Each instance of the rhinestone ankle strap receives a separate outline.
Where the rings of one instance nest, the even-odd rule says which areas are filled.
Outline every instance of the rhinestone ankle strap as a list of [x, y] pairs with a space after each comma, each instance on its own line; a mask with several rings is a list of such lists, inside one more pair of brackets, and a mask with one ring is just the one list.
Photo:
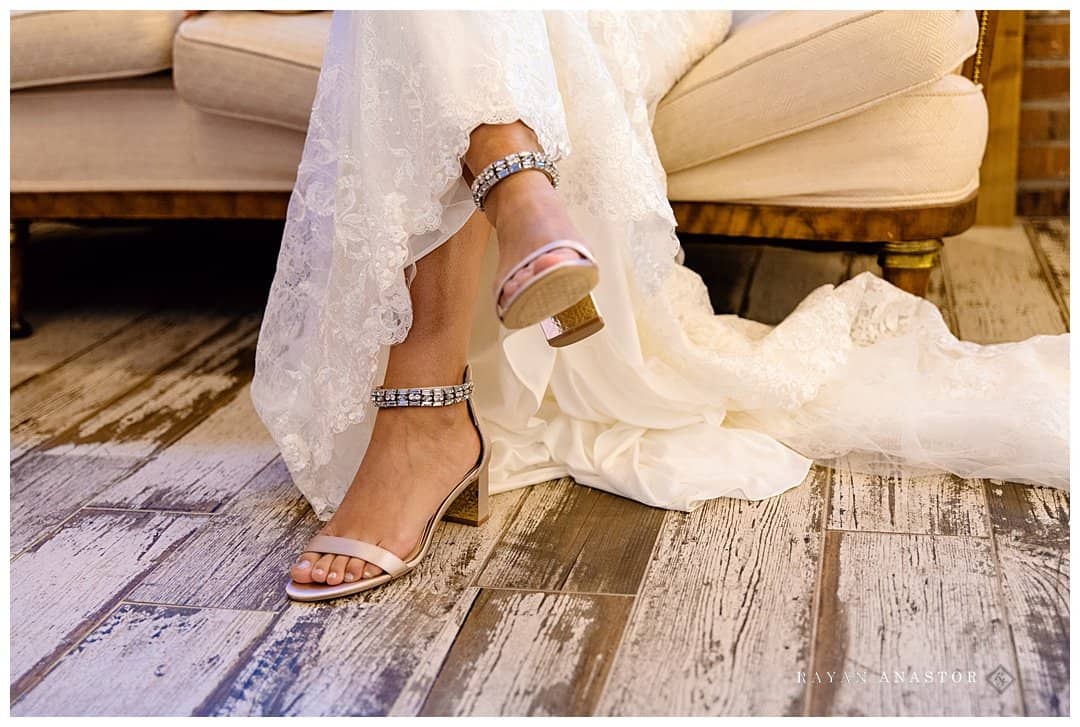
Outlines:
[[530, 169], [535, 169], [547, 175], [553, 187], [557, 188], [559, 183], [559, 174], [552, 159], [548, 155], [541, 152], [525, 151], [510, 154], [491, 163], [480, 172], [472, 182], [471, 189], [474, 202], [479, 210], [484, 211], [484, 201], [489, 192], [498, 182], [514, 173]]
[[473, 389], [472, 380], [457, 385], [434, 387], [408, 388], [376, 388], [371, 391], [371, 402], [377, 407], [383, 408], [413, 406], [447, 406], [464, 401], [471, 396]]

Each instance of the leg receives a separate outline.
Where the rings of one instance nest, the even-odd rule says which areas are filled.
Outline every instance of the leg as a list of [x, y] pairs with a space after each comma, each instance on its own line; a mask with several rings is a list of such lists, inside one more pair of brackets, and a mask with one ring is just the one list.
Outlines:
[[[458, 383], [463, 376], [484, 251], [493, 224], [500, 236], [500, 267], [506, 269], [534, 248], [553, 239], [578, 236], [561, 201], [542, 173], [516, 173], [496, 186], [488, 198], [484, 214], [475, 213], [458, 233], [417, 263], [417, 274], [410, 287], [414, 323], [405, 341], [391, 349], [383, 386], [398, 388]], [[464, 406], [377, 410], [370, 444], [346, 495], [332, 518], [319, 533], [354, 538], [379, 545], [404, 558], [414, 549], [428, 520], [451, 488], [476, 461], [481, 445]], [[472, 135], [470, 148], [465, 158], [468, 179], [492, 161], [514, 151], [539, 148], [535, 136], [523, 123], [479, 126]], [[381, 569], [356, 558], [308, 551], [302, 554], [290, 572], [294, 581], [339, 584], [378, 574]]]
[[931, 270], [939, 263], [942, 241], [935, 239], [931, 240], [886, 242], [879, 256], [879, 262], [883, 271], [883, 276], [887, 281], [908, 292], [924, 298], [927, 291]]
[[[541, 172], [524, 172], [511, 175], [494, 186], [485, 201], [485, 214], [496, 230], [500, 249], [500, 260], [495, 278], [500, 281], [515, 264], [540, 245], [558, 239], [583, 239], [572, 223], [561, 199], [546, 177]], [[466, 180], [471, 182], [473, 176], [493, 161], [515, 151], [541, 151], [534, 132], [521, 121], [509, 124], [479, 126], [471, 135], [469, 148], [464, 158], [467, 170]], [[578, 257], [574, 251], [556, 250], [541, 257], [527, 269], [520, 272], [507, 282], [503, 294], [506, 299], [533, 275], [560, 261]]]
[[18, 220], [11, 223], [10, 234], [10, 339], [18, 339], [28, 337], [32, 332], [32, 328], [23, 317], [23, 261], [25, 246], [29, 236], [29, 220]]

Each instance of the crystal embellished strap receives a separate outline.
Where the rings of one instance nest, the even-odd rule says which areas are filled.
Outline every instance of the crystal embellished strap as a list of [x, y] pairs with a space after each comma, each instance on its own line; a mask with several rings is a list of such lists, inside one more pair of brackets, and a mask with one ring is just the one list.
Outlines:
[[530, 169], [535, 169], [547, 175], [553, 187], [557, 188], [559, 183], [559, 174], [552, 159], [544, 152], [524, 151], [510, 154], [491, 163], [480, 172], [472, 182], [471, 189], [474, 202], [479, 210], [484, 210], [484, 200], [494, 185], [511, 174]]
[[371, 402], [377, 407], [383, 408], [413, 406], [447, 406], [464, 401], [471, 396], [473, 389], [473, 381], [468, 381], [461, 384], [448, 386], [412, 388], [376, 388], [371, 391]]

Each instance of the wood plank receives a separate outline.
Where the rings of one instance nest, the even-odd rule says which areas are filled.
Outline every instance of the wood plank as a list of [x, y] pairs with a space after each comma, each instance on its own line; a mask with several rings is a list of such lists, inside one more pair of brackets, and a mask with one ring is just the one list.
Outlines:
[[824, 284], [837, 284], [844, 280], [848, 270], [851, 252], [799, 249], [768, 246], [763, 248], [761, 257], [755, 269], [752, 282], [740, 315], [750, 319], [772, 325], [778, 324], [813, 290]]
[[664, 518], [663, 510], [563, 479], [529, 487], [520, 511], [508, 530], [500, 540], [477, 582], [478, 586], [594, 593], [636, 594]]
[[223, 315], [184, 312], [168, 312], [141, 319], [118, 335], [58, 368], [35, 378], [14, 390], [11, 396], [11, 459], [16, 458], [87, 417], [160, 371], [179, 357], [198, 348], [209, 337], [232, 321]]
[[1054, 295], [1058, 302], [1060, 311], [1067, 327], [1069, 326], [1070, 275], [1069, 221], [1058, 218], [1031, 220], [1024, 225], [1039, 263]]
[[1025, 715], [1069, 716], [1070, 656], [1069, 562], [1069, 495], [1063, 491], [1047, 487], [1031, 487], [992, 480], [985, 483], [995, 543], [1002, 573], [1004, 598], [1019, 663], [1019, 681], [1022, 687]]
[[485, 589], [476, 601], [465, 622], [421, 713], [427, 716], [496, 715], [515, 716], [589, 716], [594, 710], [634, 599], [626, 596], [529, 592]]
[[283, 590], [291, 565], [320, 525], [307, 502], [295, 487], [283, 462], [277, 457], [240, 490], [236, 497], [181, 549], [162, 561], [130, 594], [130, 600], [190, 606], [232, 608], [251, 610], [280, 610], [289, 602]]
[[691, 514], [669, 511], [644, 582], [596, 713], [606, 715], [746, 715], [802, 714], [804, 689], [793, 678], [797, 671], [809, 668], [812, 613], [824, 518], [823, 507], [828, 478], [825, 468], [815, 467], [801, 485], [769, 499], [757, 501], [728, 498], [712, 499]]
[[[989, 535], [986, 523], [987, 513], [980, 480], [965, 480], [949, 473], [914, 474], [910, 468], [888, 465], [883, 459], [864, 455], [853, 455], [842, 458], [832, 470], [830, 508], [827, 527], [836, 530], [869, 531], [900, 533], [979, 536], [984, 537]], [[867, 459], [887, 471], [882, 475], [868, 474], [866, 464], [854, 465]]]
[[141, 315], [137, 309], [94, 309], [36, 311], [32, 313], [34, 334], [28, 338], [10, 341], [10, 386], [14, 388], [24, 384], [33, 377], [53, 369], [85, 353], [90, 349], [117, 334], [136, 320]]
[[1066, 328], [1056, 301], [1022, 227], [1015, 226], [1007, 228], [977, 227], [949, 240], [943, 249], [942, 254], [961, 339], [984, 344], [1023, 340], [1035, 334], [1056, 334], [1065, 332]]
[[15, 560], [11, 567], [11, 673], [13, 698], [27, 691], [58, 657], [95, 625], [147, 571], [205, 522], [205, 517], [168, 515], [140, 512], [130, 513], [83, 511], [70, 520], [61, 530]]
[[[246, 664], [205, 703], [206, 712], [218, 715], [410, 715], [418, 713], [440, 666], [478, 593], [471, 583], [520, 502], [521, 490], [491, 496], [492, 517], [480, 528], [446, 522], [439, 526], [430, 553], [414, 572], [384, 586], [326, 604], [290, 603]], [[278, 569], [278, 588], [283, 588], [287, 575]], [[299, 550], [286, 554], [293, 558]]]
[[286, 191], [193, 191], [189, 190], [141, 191], [70, 192], [20, 192], [11, 195], [11, 214], [13, 219], [151, 219], [285, 219], [290, 193]]
[[274, 619], [273, 613], [226, 610], [204, 610], [144, 604], [123, 604], [56, 666], [35, 689], [14, 704], [13, 714], [21, 716], [140, 716], [163, 715], [176, 716], [199, 715], [201, 703], [223, 677], [246, 658], [250, 646]]
[[174, 510], [193, 512], [215, 512], [278, 455], [278, 448], [255, 413], [249, 386], [245, 386], [226, 404], [211, 414], [186, 434], [160, 451], [130, 476], [121, 480], [90, 500], [88, 506]]
[[980, 538], [828, 531], [826, 537], [821, 599], [813, 668], [799, 676], [809, 690], [809, 714], [862, 716], [957, 715], [1013, 715], [1021, 713], [1020, 691], [1015, 682], [999, 693], [987, 678], [999, 666], [1015, 676], [1016, 668], [1006, 615], [997, 595], [997, 573], [989, 540]]
[[975, 224], [993, 226], [1012, 226], [1016, 208], [1016, 182], [1017, 178], [1023, 65], [1024, 10], [1014, 11], [997, 11], [997, 24], [990, 67], [982, 80], [985, 85], [989, 124], [986, 148], [980, 169], [980, 181]]
[[16, 553], [111, 485], [138, 470], [156, 452], [172, 443], [206, 418], [207, 414], [238, 396], [250, 378], [257, 322], [251, 317], [228, 325], [201, 345], [168, 365], [164, 371], [148, 378], [85, 420], [73, 422], [13, 464], [11, 498], [11, 548]]
[[966, 199], [951, 203], [913, 207], [819, 207], [733, 202], [672, 201], [672, 207], [680, 234], [705, 234], [776, 239], [863, 243], [879, 241], [932, 239], [954, 234], [971, 226], [975, 218], [976, 194], [972, 193]]

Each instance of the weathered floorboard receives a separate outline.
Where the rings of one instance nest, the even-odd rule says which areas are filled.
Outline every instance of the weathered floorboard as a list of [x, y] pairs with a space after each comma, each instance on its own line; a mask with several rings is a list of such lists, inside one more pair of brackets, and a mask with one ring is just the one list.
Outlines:
[[478, 581], [478, 586], [593, 593], [636, 594], [666, 511], [566, 480], [529, 486], [520, 511], [494, 550]]
[[[450, 523], [440, 523], [429, 553], [415, 571], [374, 590], [325, 603], [289, 603], [245, 665], [205, 704], [208, 712], [220, 715], [343, 715], [416, 714], [478, 591], [469, 586], [519, 503], [522, 492], [512, 491], [491, 497], [492, 515], [482, 528]], [[269, 562], [262, 567], [278, 570], [277, 588], [282, 590], [288, 576], [283, 566], [301, 551], [282, 553], [282, 564]]]
[[1058, 301], [1059, 308], [1067, 326], [1069, 325], [1070, 277], [1069, 221], [1060, 219], [1039, 219], [1029, 221], [1025, 226], [1034, 251], [1053, 292]]
[[1005, 612], [997, 596], [996, 571], [989, 539], [979, 538], [828, 531], [826, 537], [820, 607], [813, 668], [799, 677], [810, 690], [809, 713], [813, 715], [952, 715], [1013, 715], [1021, 713], [1020, 691], [1015, 682], [999, 693], [987, 678], [999, 666], [1014, 675], [1016, 668]]
[[96, 308], [91, 310], [64, 310], [33, 314], [34, 334], [28, 338], [11, 341], [10, 387], [14, 389], [36, 376], [59, 366], [107, 340], [131, 324], [139, 317], [140, 313], [134, 309], [101, 310]]
[[11, 567], [11, 673], [13, 698], [26, 691], [57, 658], [100, 620], [142, 576], [205, 521], [205, 517], [165, 515], [142, 512], [130, 513], [83, 511], [70, 520], [61, 530], [15, 560]]
[[53, 669], [36, 688], [12, 706], [14, 715], [186, 716], [200, 713], [201, 702], [232, 669], [246, 658], [249, 648], [275, 617], [270, 613], [209, 609], [203, 610], [147, 604], [122, 604]]
[[986, 482], [986, 491], [1002, 577], [1005, 604], [1017, 654], [1026, 715], [1069, 716], [1070, 634], [1069, 583], [1069, 498], [1067, 493], [1050, 487], [1031, 487], [992, 480]]
[[993, 343], [1023, 340], [1035, 334], [1055, 334], [1065, 332], [1066, 327], [1057, 303], [1022, 227], [1015, 226], [1008, 228], [976, 227], [947, 241], [942, 252], [959, 332], [962, 339], [979, 343]]
[[200, 347], [208, 337], [230, 323], [230, 319], [220, 315], [187, 313], [160, 314], [140, 319], [120, 333], [58, 368], [40, 375], [14, 390], [11, 395], [11, 460], [89, 416], [118, 397], [158, 373], [172, 361]]
[[11, 546], [14, 553], [35, 540], [103, 490], [137, 470], [152, 455], [203, 422], [207, 414], [238, 396], [249, 378], [256, 321], [242, 320], [219, 331], [200, 347], [185, 354], [157, 376], [152, 377], [85, 420], [75, 422], [12, 464], [11, 507], [12, 511]]
[[894, 533], [987, 536], [986, 510], [981, 481], [963, 479], [947, 473], [915, 474], [905, 467], [889, 467], [889, 474], [875, 475], [853, 467], [864, 456], [853, 455], [842, 459], [832, 470], [831, 499], [827, 528], [838, 530], [875, 531]]
[[89, 506], [212, 512], [237, 493], [248, 481], [277, 456], [277, 447], [256, 415], [248, 386], [236, 392], [234, 398], [209, 415], [186, 434], [159, 452], [132, 475], [118, 482], [91, 500]]
[[802, 485], [760, 502], [718, 497], [690, 514], [669, 511], [597, 712], [606, 715], [801, 715], [804, 689], [795, 679], [797, 671], [809, 668], [812, 612], [824, 517], [823, 504], [828, 476], [825, 468], [814, 468]]
[[225, 510], [215, 515], [196, 535], [147, 574], [129, 596], [129, 600], [203, 607], [233, 608], [251, 610], [281, 610], [288, 601], [283, 591], [291, 565], [320, 524], [303, 497], [296, 489], [282, 461], [275, 459], [247, 483]]
[[633, 597], [604, 595], [553, 593], [485, 589], [476, 601], [460, 631], [421, 713], [428, 716], [497, 715], [520, 716], [589, 716], [594, 709], [633, 602]]

